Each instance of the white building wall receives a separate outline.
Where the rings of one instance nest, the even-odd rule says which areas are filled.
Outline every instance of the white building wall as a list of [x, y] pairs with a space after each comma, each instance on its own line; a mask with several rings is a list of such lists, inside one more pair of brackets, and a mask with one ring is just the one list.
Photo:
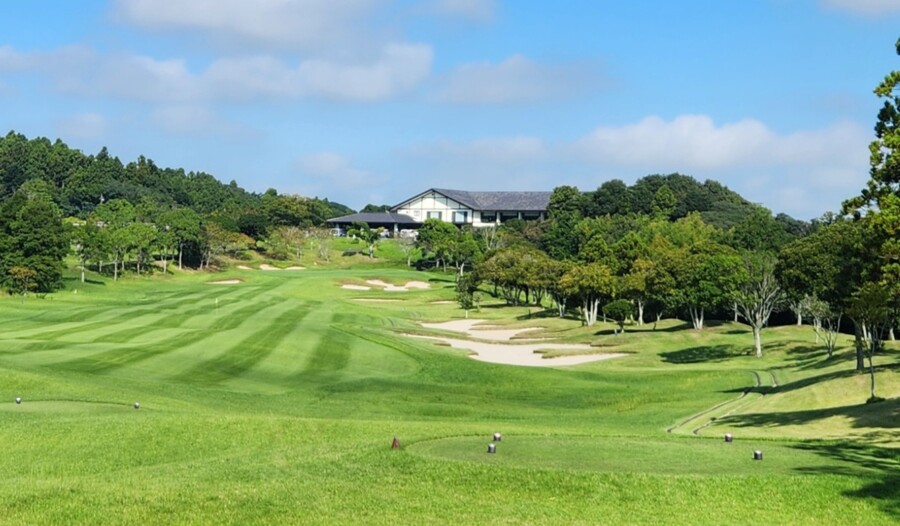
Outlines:
[[[430, 217], [438, 216], [442, 221], [460, 224], [465, 223], [472, 224], [474, 217], [474, 212], [471, 208], [439, 194], [431, 192], [408, 202], [401, 207], [397, 209], [398, 213], [408, 215], [417, 221], [423, 222]], [[459, 214], [465, 214], [465, 221], [459, 221]]]

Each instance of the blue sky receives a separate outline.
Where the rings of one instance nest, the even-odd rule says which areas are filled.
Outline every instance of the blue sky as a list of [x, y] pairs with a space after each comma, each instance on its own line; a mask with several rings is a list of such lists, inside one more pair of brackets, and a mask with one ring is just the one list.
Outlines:
[[871, 91], [889, 70], [900, 68], [893, 46], [900, 34], [900, 0], [595, 0], [591, 1], [473, 0], [64, 0], [5, 3], [0, 32], [0, 126], [28, 135], [58, 138], [88, 154], [106, 146], [125, 163], [143, 154], [162, 166], [207, 172], [258, 193], [273, 187], [281, 193], [325, 197], [358, 209], [367, 203], [394, 204], [431, 186], [467, 190], [549, 190], [564, 183], [589, 191], [615, 177], [630, 183], [647, 174], [678, 172], [723, 183], [753, 201], [802, 219], [818, 217], [861, 189], [868, 175], [868, 145], [880, 103]]

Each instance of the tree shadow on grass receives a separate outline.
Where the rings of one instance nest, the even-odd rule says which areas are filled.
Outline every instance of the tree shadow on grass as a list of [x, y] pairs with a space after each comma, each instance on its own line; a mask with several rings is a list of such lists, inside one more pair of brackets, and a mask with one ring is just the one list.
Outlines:
[[714, 345], [710, 346], [700, 346], [681, 350], [662, 353], [660, 355], [665, 363], [670, 363], [681, 364], [700, 363], [719, 362], [723, 361], [746, 354], [746, 351], [737, 349], [733, 346], [723, 345]]
[[[85, 278], [83, 283], [88, 284], [105, 286], [106, 282], [94, 279], [89, 278]], [[61, 280], [67, 283], [73, 283], [75, 284], [82, 283], [81, 279], [77, 277], [63, 277]]]
[[891, 517], [900, 520], [900, 450], [894, 448], [880, 447], [871, 444], [842, 442], [831, 444], [799, 444], [794, 447], [798, 449], [808, 450], [842, 463], [845, 467], [830, 466], [798, 469], [801, 473], [854, 476], [862, 479], [863, 483], [859, 489], [844, 492], [844, 496], [870, 501], [875, 501], [882, 510]]
[[[717, 424], [726, 426], [747, 428], [756, 427], [774, 427], [790, 425], [806, 425], [821, 420], [834, 417], [842, 417], [848, 420], [853, 428], [900, 429], [900, 399], [890, 399], [872, 404], [862, 404], [819, 409], [770, 413], [748, 413], [725, 416], [718, 419]], [[864, 399], [867, 393], [861, 392], [860, 399]], [[782, 387], [771, 389], [777, 392]]]
[[663, 333], [670, 333], [694, 330], [692, 326], [687, 322], [681, 322], [677, 325], [662, 327], [658, 327], [654, 328], [654, 323], [651, 321], [645, 321], [643, 326], [633, 325], [628, 325], [627, 328], [628, 332], [636, 332], [652, 333], [656, 332]]

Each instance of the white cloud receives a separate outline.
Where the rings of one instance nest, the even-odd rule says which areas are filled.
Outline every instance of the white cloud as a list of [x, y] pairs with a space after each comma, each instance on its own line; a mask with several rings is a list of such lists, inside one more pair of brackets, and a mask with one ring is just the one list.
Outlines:
[[820, 130], [798, 132], [787, 135], [778, 135], [762, 123], [752, 119], [717, 126], [710, 117], [703, 115], [684, 115], [668, 121], [652, 115], [634, 124], [617, 127], [600, 127], [576, 143], [575, 150], [586, 159], [601, 163], [672, 171], [677, 170], [707, 170], [743, 165], [755, 166], [776, 165], [800, 165], [818, 162], [844, 163], [856, 153], [866, 151], [867, 140], [865, 131], [858, 126], [848, 123], [837, 124]]
[[380, 1], [376, 0], [258, 0], [251, 1], [238, 0], [116, 0], [114, 12], [119, 19], [145, 29], [201, 31], [223, 40], [235, 39], [264, 45], [295, 46], [305, 49], [316, 49], [338, 45], [350, 38], [363, 26], [362, 20]]
[[464, 65], [457, 68], [445, 79], [445, 86], [438, 91], [435, 98], [442, 102], [465, 104], [487, 104], [529, 102], [567, 96], [577, 92], [589, 84], [591, 76], [589, 66], [559, 65], [540, 64], [521, 55], [514, 55], [497, 64], [483, 62]]
[[201, 93], [197, 80], [189, 71], [185, 62], [181, 60], [157, 60], [146, 56], [120, 54], [102, 55], [89, 48], [78, 46], [72, 46], [44, 52], [21, 52], [8, 48], [0, 49], [0, 71], [7, 71], [14, 74], [34, 74], [49, 78], [57, 91], [90, 97], [111, 96], [126, 99], [145, 101], [178, 101], [196, 99]]
[[900, 0], [820, 0], [823, 5], [829, 8], [837, 9], [856, 13], [871, 16], [886, 14], [900, 13]]
[[274, 57], [265, 56], [237, 59], [223, 59], [213, 63], [202, 76], [208, 91], [221, 97], [238, 98], [251, 98], [259, 96], [293, 97], [314, 96], [353, 101], [372, 101], [388, 99], [413, 89], [426, 78], [431, 68], [432, 52], [430, 47], [423, 45], [396, 45], [388, 45], [376, 61], [364, 64], [345, 64], [323, 60], [307, 60], [294, 69]]
[[386, 99], [413, 89], [427, 77], [431, 68], [433, 53], [428, 45], [395, 44], [386, 46], [381, 56], [375, 63], [359, 65], [343, 65], [321, 60], [305, 61], [300, 67], [298, 72], [306, 93], [341, 99], [365, 101]]
[[496, 8], [497, 0], [433, 0], [427, 5], [428, 10], [438, 15], [445, 16], [457, 17], [475, 21], [488, 21], [493, 18]]
[[394, 44], [384, 47], [380, 55], [371, 62], [338, 62], [318, 59], [302, 61], [295, 68], [272, 56], [220, 59], [199, 73], [192, 73], [184, 60], [161, 60], [139, 55], [102, 55], [83, 47], [66, 48], [49, 52], [23, 53], [6, 48], [0, 49], [0, 69], [16, 73], [31, 73], [50, 77], [58, 91], [88, 97], [109, 96], [130, 100], [161, 103], [208, 103], [225, 100], [279, 97], [294, 98], [314, 96], [353, 101], [375, 101], [388, 99], [412, 90], [428, 76], [433, 56], [431, 48], [425, 45]]

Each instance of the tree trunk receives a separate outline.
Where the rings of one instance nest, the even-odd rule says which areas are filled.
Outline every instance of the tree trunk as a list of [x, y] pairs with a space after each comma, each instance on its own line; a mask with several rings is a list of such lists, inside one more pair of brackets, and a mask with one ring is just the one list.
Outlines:
[[862, 333], [862, 329], [859, 323], [854, 322], [854, 333], [856, 353], [856, 372], [863, 372], [865, 369], [865, 353]]
[[755, 325], [752, 328], [753, 332], [755, 349], [757, 358], [762, 358], [761, 335], [761, 330], [759, 326]]
[[182, 270], [182, 265], [183, 247], [183, 243], [179, 243], [178, 258], [178, 266], [179, 270]]
[[870, 344], [870, 351], [868, 356], [870, 376], [870, 399], [874, 399], [876, 395], [875, 394], [875, 375], [873, 361], [873, 357], [878, 342], [872, 341]]
[[704, 314], [704, 310], [701, 308], [699, 309], [692, 307], [689, 308], [689, 313], [691, 317], [692, 322], [694, 330], [703, 330]]
[[639, 298], [637, 301], [638, 312], [638, 316], [637, 321], [638, 326], [644, 326], [644, 302]]

